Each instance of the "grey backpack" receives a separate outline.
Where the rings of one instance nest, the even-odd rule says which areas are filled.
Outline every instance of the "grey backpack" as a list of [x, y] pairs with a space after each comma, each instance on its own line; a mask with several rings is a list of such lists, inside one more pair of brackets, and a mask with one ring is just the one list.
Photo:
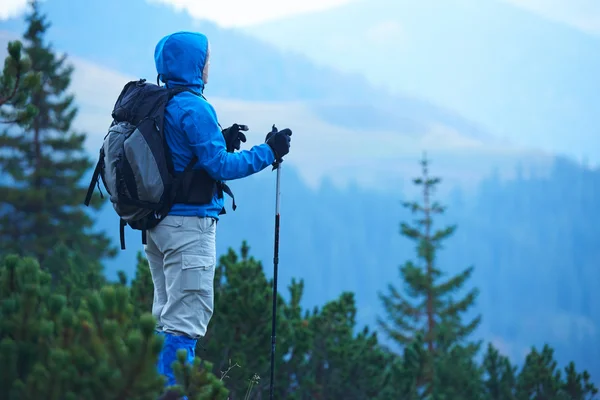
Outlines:
[[[114, 209], [120, 217], [120, 232], [121, 248], [125, 250], [124, 235], [124, 228], [127, 224], [134, 229], [142, 231], [142, 242], [146, 244], [146, 230], [155, 227], [169, 212], [184, 181], [190, 181], [189, 176], [193, 174], [202, 174], [202, 171], [191, 171], [198, 157], [192, 159], [181, 174], [175, 174], [170, 153], [163, 132], [163, 122], [166, 103], [174, 96], [188, 89], [182, 87], [168, 88], [148, 83], [143, 79], [126, 83], [118, 98], [112, 113], [113, 121], [104, 140], [85, 200], [85, 206], [89, 205], [95, 185], [99, 187], [99, 178], [102, 180]], [[206, 183], [201, 202], [207, 203], [212, 199], [213, 189], [218, 184], [205, 173], [201, 177]]]

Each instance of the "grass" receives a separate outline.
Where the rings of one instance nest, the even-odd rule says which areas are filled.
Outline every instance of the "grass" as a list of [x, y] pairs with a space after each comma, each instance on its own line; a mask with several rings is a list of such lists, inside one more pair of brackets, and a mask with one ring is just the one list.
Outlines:
[[[248, 379], [248, 385], [245, 396], [244, 395], [244, 400], [249, 400], [252, 392], [253, 387], [258, 384], [260, 380], [260, 376], [259, 375], [255, 373], [252, 377]], [[221, 371], [221, 376], [220, 380], [222, 381], [226, 378], [228, 378], [228, 374], [233, 368], [237, 367], [241, 367], [240, 365], [236, 363], [232, 365], [231, 362], [231, 358], [229, 361], [229, 366], [226, 371]]]

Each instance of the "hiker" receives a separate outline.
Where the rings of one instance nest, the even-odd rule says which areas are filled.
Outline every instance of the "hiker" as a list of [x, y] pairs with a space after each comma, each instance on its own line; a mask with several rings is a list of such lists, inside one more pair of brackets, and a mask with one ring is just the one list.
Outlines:
[[259, 172], [271, 165], [276, 166], [289, 151], [291, 130], [285, 129], [279, 131], [275, 128], [266, 135], [265, 142], [240, 152], [240, 142], [245, 142], [244, 127], [236, 124], [224, 130], [219, 126], [215, 110], [202, 94], [208, 78], [210, 52], [207, 37], [201, 33], [178, 32], [166, 36], [157, 43], [154, 55], [159, 80], [169, 88], [183, 85], [195, 93], [184, 91], [173, 97], [166, 106], [163, 130], [171, 153], [175, 171], [181, 172], [195, 154], [198, 158], [185, 199], [175, 203], [166, 217], [155, 227], [147, 231], [145, 250], [149, 263], [154, 286], [152, 313], [158, 322], [157, 331], [164, 336], [164, 345], [158, 361], [159, 372], [168, 378], [167, 386], [176, 384], [171, 366], [179, 349], [186, 349], [188, 362], [193, 362], [197, 340], [205, 335], [214, 307], [213, 279], [217, 260], [215, 242], [217, 222], [224, 211], [224, 198], [222, 190], [214, 190], [215, 182], [239, 179]]

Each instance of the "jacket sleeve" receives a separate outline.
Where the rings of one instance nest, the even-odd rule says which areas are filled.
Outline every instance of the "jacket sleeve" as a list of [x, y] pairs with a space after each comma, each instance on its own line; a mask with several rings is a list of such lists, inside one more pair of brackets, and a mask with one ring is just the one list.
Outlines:
[[260, 171], [272, 164], [275, 158], [270, 146], [265, 143], [254, 146], [249, 150], [244, 150], [233, 153], [226, 152], [226, 144], [217, 120], [214, 108], [204, 101], [200, 106], [184, 113], [182, 120], [183, 128], [187, 135], [194, 154], [198, 156], [197, 166], [204, 168], [215, 180], [232, 180], [245, 177]]

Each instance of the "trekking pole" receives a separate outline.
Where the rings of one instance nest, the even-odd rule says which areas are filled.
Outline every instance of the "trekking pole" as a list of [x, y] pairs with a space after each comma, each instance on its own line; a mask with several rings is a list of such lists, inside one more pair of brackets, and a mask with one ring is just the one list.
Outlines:
[[274, 392], [274, 368], [275, 358], [276, 336], [276, 317], [277, 295], [278, 268], [279, 242], [280, 210], [280, 184], [281, 162], [279, 162], [277, 166], [276, 179], [276, 201], [275, 224], [274, 255], [274, 272], [272, 316], [271, 358], [270, 385], [270, 400], [273, 400]]

